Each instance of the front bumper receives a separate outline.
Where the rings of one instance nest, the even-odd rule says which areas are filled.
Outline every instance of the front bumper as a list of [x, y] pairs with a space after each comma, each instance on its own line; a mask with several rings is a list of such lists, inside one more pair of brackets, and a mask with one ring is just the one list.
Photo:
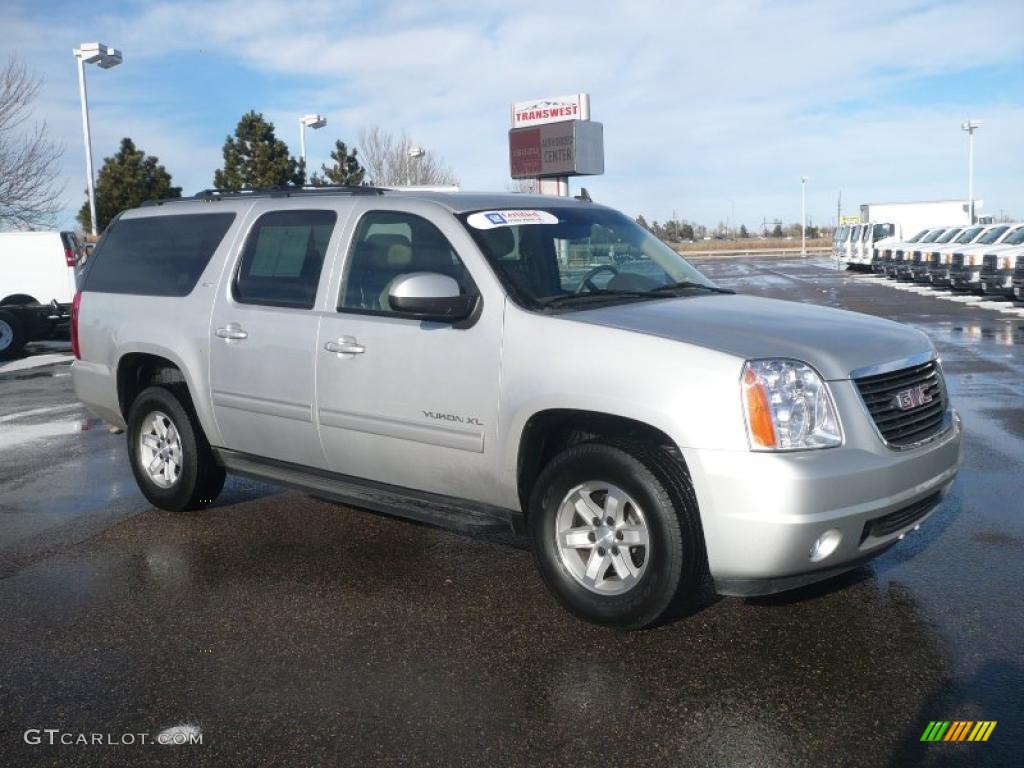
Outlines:
[[983, 272], [980, 277], [981, 286], [984, 293], [988, 295], [995, 295], [1011, 297], [1015, 294], [1013, 290], [1014, 271], [1009, 269], [1001, 269], [994, 272]]
[[[701, 507], [710, 572], [718, 590], [724, 594], [769, 594], [831, 577], [876, 556], [928, 519], [955, 478], [961, 462], [961, 419], [953, 411], [949, 429], [925, 445], [905, 451], [890, 450], [880, 443], [876, 434], [865, 431], [848, 436], [846, 445], [832, 449], [786, 453], [714, 451], [684, 451]], [[830, 555], [812, 562], [811, 553], [816, 540], [830, 530], [840, 533], [840, 543]], [[896, 527], [882, 525], [877, 521], [888, 518]]]
[[971, 267], [965, 267], [961, 269], [950, 269], [950, 285], [957, 290], [971, 291], [981, 289], [980, 280], [981, 266]]
[[934, 266], [929, 269], [929, 282], [933, 285], [947, 287], [950, 285], [950, 267], [947, 265]]

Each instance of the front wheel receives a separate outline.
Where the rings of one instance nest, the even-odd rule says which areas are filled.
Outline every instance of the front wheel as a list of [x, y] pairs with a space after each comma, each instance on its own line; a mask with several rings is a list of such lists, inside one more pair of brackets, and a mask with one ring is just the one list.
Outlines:
[[225, 482], [225, 471], [217, 462], [184, 392], [175, 392], [160, 386], [152, 386], [142, 391], [130, 407], [126, 432], [131, 466], [139, 488], [150, 503], [161, 509], [175, 512], [202, 508], [213, 502]]
[[27, 340], [24, 326], [16, 315], [10, 311], [0, 310], [0, 359], [12, 357], [18, 354], [25, 345]]
[[533, 548], [540, 572], [550, 590], [569, 609], [591, 622], [629, 629], [647, 627], [673, 609], [683, 606], [695, 593], [704, 562], [703, 537], [692, 487], [684, 467], [661, 449], [641, 443], [610, 443], [592, 442], [574, 446], [555, 457], [540, 474], [531, 496], [529, 522]]

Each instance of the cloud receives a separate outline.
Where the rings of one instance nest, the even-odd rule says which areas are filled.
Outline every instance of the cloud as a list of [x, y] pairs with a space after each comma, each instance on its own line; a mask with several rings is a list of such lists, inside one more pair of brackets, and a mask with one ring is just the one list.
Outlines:
[[[868, 200], [934, 198], [963, 194], [965, 147], [958, 126], [968, 110], [987, 121], [979, 137], [978, 187], [993, 205], [1024, 212], [1024, 194], [1020, 190], [1024, 45], [1019, 36], [1024, 6], [1010, 1], [774, 2], [636, 0], [632, 3], [468, 2], [280, 2], [227, 0], [223, 2], [153, 2], [103, 11], [85, 25], [89, 34], [126, 50], [117, 92], [97, 87], [97, 107], [106, 111], [103, 128], [97, 120], [97, 146], [133, 129], [140, 146], [160, 156], [188, 191], [206, 185], [219, 158], [219, 145], [238, 117], [216, 102], [197, 108], [202, 92], [174, 81], [182, 59], [202, 47], [217, 51], [209, 78], [233, 78], [252, 106], [277, 119], [280, 135], [295, 144], [294, 116], [313, 109], [329, 116], [329, 128], [310, 140], [311, 165], [337, 135], [351, 141], [368, 122], [409, 131], [418, 141], [445, 156], [468, 187], [502, 189], [507, 181], [508, 106], [512, 100], [584, 90], [592, 94], [594, 118], [605, 123], [607, 175], [581, 180], [598, 199], [661, 220], [673, 211], [712, 224], [732, 214], [752, 226], [764, 216], [794, 220], [799, 214], [799, 176], [807, 173], [809, 209], [817, 221], [831, 220], [840, 188], [851, 205]], [[32, 64], [60, 57], [60, 93], [48, 94], [40, 111], [66, 119], [76, 105], [69, 42], [83, 35], [80, 23], [44, 21], [33, 5], [0, 11], [0, 21]], [[946, 82], [1002, 67], [1007, 73], [1002, 90], [989, 94], [944, 88]], [[193, 118], [184, 125], [164, 103], [170, 98]], [[79, 140], [73, 128], [65, 132], [72, 158]]]

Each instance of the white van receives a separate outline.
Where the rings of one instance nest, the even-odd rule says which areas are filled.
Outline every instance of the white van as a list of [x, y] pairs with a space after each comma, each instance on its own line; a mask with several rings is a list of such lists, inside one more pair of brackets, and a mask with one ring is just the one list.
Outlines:
[[20, 232], [0, 233], [0, 305], [50, 304], [55, 301], [61, 305], [71, 305], [76, 289], [75, 271], [81, 249], [76, 235], [72, 232]]
[[73, 299], [76, 292], [76, 270], [81, 264], [83, 251], [75, 234], [71, 232], [0, 232], [0, 359], [16, 355], [26, 343], [41, 339], [59, 337], [67, 332]]

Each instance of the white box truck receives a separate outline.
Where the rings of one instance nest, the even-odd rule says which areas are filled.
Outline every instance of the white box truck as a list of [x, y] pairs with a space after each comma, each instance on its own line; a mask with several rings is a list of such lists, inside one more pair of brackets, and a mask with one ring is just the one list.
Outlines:
[[[926, 228], [943, 226], [948, 227], [970, 224], [969, 208], [967, 200], [940, 200], [933, 201], [898, 203], [868, 203], [860, 206], [861, 222], [875, 224], [870, 242], [864, 242], [856, 258], [849, 263], [851, 267], [861, 266], [872, 270], [876, 262], [876, 252], [880, 256], [887, 246], [904, 242]], [[975, 201], [975, 209], [979, 208], [979, 201]]]
[[55, 337], [67, 332], [73, 299], [76, 292], [76, 270], [84, 253], [74, 232], [14, 232], [0, 233], [0, 359], [15, 355], [30, 341]]

